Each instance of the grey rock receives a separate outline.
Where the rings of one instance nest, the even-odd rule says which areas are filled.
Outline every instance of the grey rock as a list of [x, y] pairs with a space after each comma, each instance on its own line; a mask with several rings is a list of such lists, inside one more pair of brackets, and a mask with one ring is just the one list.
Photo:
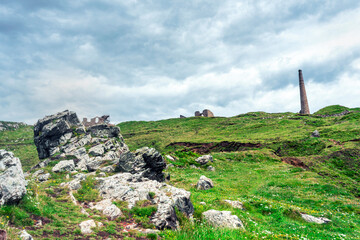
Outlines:
[[201, 168], [194, 166], [196, 165], [190, 165], [190, 168], [197, 169], [199, 170]]
[[45, 173], [47, 174], [42, 174], [37, 177], [38, 181], [43, 182], [43, 181], [47, 181], [51, 176], [50, 173]]
[[230, 205], [234, 208], [241, 209], [243, 210], [244, 209], [243, 204], [239, 201], [225, 200], [223, 201]]
[[196, 188], [200, 190], [205, 190], [210, 189], [214, 187], [214, 185], [211, 179], [208, 178], [204, 176], [201, 176], [198, 182], [197, 183]]
[[176, 159], [170, 155], [166, 155], [166, 158], [170, 160], [171, 161], [176, 161]]
[[166, 168], [166, 163], [161, 154], [152, 148], [144, 147], [137, 150], [135, 153], [127, 152], [121, 154], [117, 166], [116, 171], [123, 172], [129, 172], [134, 174], [137, 173], [141, 173], [142, 176], [152, 180], [156, 180], [161, 182], [165, 180], [164, 175], [162, 171]]
[[214, 209], [206, 211], [202, 214], [205, 220], [210, 224], [215, 227], [228, 228], [244, 228], [244, 226], [241, 220], [235, 215], [231, 215], [231, 211], [221, 211], [213, 210]]
[[98, 175], [98, 177], [106, 177], [106, 174], [104, 172], [100, 172]]
[[77, 179], [81, 181], [86, 179], [86, 174], [80, 173], [77, 174], [72, 177], [75, 179]]
[[90, 206], [91, 209], [95, 209], [100, 211], [111, 220], [114, 220], [119, 217], [123, 215], [120, 209], [114, 205], [110, 199], [106, 199], [94, 204], [96, 205], [92, 204]]
[[323, 217], [315, 217], [311, 215], [301, 213], [301, 216], [305, 221], [310, 222], [316, 223], [319, 224], [326, 224], [330, 222], [331, 222], [331, 220], [327, 218]]
[[26, 181], [23, 172], [21, 163], [19, 158], [14, 157], [13, 153], [4, 150], [0, 150], [0, 206], [11, 203], [16, 203], [21, 200], [26, 193]]
[[93, 156], [102, 156], [104, 153], [105, 152], [104, 145], [100, 144], [98, 145], [97, 145], [89, 149], [89, 154]]
[[98, 124], [100, 125], [95, 125], [88, 128], [87, 127], [87, 132], [91, 134], [93, 137], [108, 138], [120, 138], [123, 143], [122, 135], [121, 137], [120, 132], [120, 128], [116, 126], [112, 126], [105, 124]]
[[207, 169], [209, 171], [215, 171], [215, 168], [212, 166], [208, 166]]
[[20, 233], [20, 239], [23, 240], [33, 240], [33, 238], [29, 233], [28, 234], [26, 230], [22, 230]]
[[55, 150], [62, 144], [66, 143], [67, 139], [68, 139], [75, 133], [84, 133], [85, 129], [79, 120], [75, 112], [72, 112], [67, 110], [53, 115], [47, 116], [45, 118], [38, 120], [34, 127], [34, 142], [37, 148], [39, 157], [41, 159], [47, 158], [56, 152]]
[[320, 137], [320, 134], [318, 130], [314, 130], [316, 131], [312, 132], [311, 137]]
[[92, 159], [86, 164], [88, 171], [95, 171], [100, 168], [100, 167], [103, 162], [101, 159], [93, 158], [95, 159]]
[[97, 226], [94, 220], [86, 220], [88, 221], [84, 221], [79, 224], [80, 228], [82, 234], [91, 234], [93, 232], [92, 228], [95, 228]]
[[32, 175], [33, 178], [35, 178], [39, 175], [44, 173], [44, 170], [42, 169], [35, 171]]
[[52, 168], [52, 171], [55, 172], [62, 172], [66, 171], [69, 172], [75, 170], [75, 165], [73, 160], [64, 160], [62, 161], [61, 161]]
[[157, 211], [154, 215], [151, 220], [157, 228], [161, 230], [166, 229], [177, 229], [179, 224], [177, 220], [176, 212], [175, 211], [174, 207], [168, 199], [162, 198], [164, 199], [160, 199], [160, 201], [158, 205]]
[[103, 214], [106, 216], [112, 221], [118, 218], [118, 217], [122, 216], [122, 212], [121, 211], [116, 205], [112, 204], [111, 205], [106, 207], [103, 211]]
[[115, 168], [112, 166], [106, 166], [99, 169], [102, 173], [103, 172], [107, 173], [114, 172]]
[[209, 161], [213, 162], [213, 158], [212, 155], [204, 155], [200, 157], [195, 160], [196, 162], [202, 165], [204, 165], [208, 163]]
[[[192, 215], [194, 211], [193, 205], [190, 200], [190, 192], [153, 180], [146, 179], [140, 173], [136, 174], [124, 173], [119, 173], [112, 176], [104, 178], [98, 178], [98, 189], [102, 198], [107, 199], [111, 199], [124, 201], [128, 202], [128, 207], [131, 208], [135, 205], [136, 201], [143, 200], [151, 200], [152, 203], [157, 205], [158, 209], [151, 221], [153, 222], [158, 229], [176, 229], [178, 226], [176, 215], [174, 209], [175, 207], [188, 216]], [[152, 199], [149, 194], [151, 192], [155, 193], [155, 195]]]

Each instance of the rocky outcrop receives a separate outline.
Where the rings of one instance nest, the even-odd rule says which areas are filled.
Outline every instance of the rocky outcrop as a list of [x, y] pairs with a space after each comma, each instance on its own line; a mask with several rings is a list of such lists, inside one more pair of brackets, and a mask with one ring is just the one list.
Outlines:
[[167, 184], [145, 178], [141, 173], [136, 174], [126, 173], [119, 173], [112, 176], [104, 178], [97, 178], [98, 183], [98, 189], [102, 198], [104, 199], [119, 200], [128, 202], [128, 207], [132, 208], [138, 200], [148, 200], [157, 206], [157, 211], [151, 220], [158, 229], [176, 229], [178, 226], [177, 219], [175, 211], [175, 207], [187, 216], [192, 216], [194, 209], [190, 199], [190, 192], [182, 189], [176, 188]]
[[211, 225], [215, 227], [228, 228], [244, 228], [244, 226], [241, 220], [235, 215], [231, 215], [231, 211], [221, 211], [213, 210], [214, 209], [206, 211], [202, 214], [205, 220]]
[[[120, 133], [120, 129], [116, 126], [105, 124], [100, 124], [92, 126], [86, 129], [79, 120], [75, 112], [67, 111], [62, 112], [46, 117], [38, 121], [34, 128], [34, 139], [38, 152], [39, 158], [44, 160], [32, 168], [38, 168], [47, 166], [52, 161], [73, 161], [74, 167], [77, 170], [95, 171], [99, 168], [105, 165], [111, 165], [116, 162], [122, 153], [129, 151]], [[74, 169], [72, 167], [66, 172]]]
[[13, 153], [4, 150], [0, 150], [0, 206], [10, 203], [15, 203], [22, 199], [22, 198], [26, 193], [26, 183], [23, 172], [21, 163], [19, 158], [14, 157]]
[[199, 180], [196, 185], [196, 188], [200, 190], [205, 190], [210, 189], [214, 187], [214, 185], [211, 179], [210, 179], [205, 176], [201, 176]]
[[331, 222], [331, 220], [327, 218], [323, 217], [314, 217], [314, 216], [302, 213], [301, 212], [301, 217], [307, 222], [311, 222], [319, 224], [326, 224], [330, 222]]
[[34, 141], [38, 151], [39, 158], [42, 159], [49, 157], [59, 151], [58, 147], [62, 144], [66, 143], [69, 140], [76, 134], [85, 133], [85, 129], [79, 120], [75, 112], [72, 112], [67, 110], [53, 115], [47, 116], [36, 123], [34, 127]]
[[206, 165], [209, 161], [213, 162], [213, 158], [212, 155], [204, 155], [200, 157], [195, 160], [195, 161], [201, 165]]
[[116, 171], [134, 173], [132, 174], [140, 173], [142, 177], [144, 177], [153, 180], [159, 181], [161, 182], [165, 180], [164, 175], [162, 171], [166, 168], [166, 163], [161, 154], [152, 148], [144, 147], [139, 149], [135, 153], [128, 152], [124, 153], [120, 156]]

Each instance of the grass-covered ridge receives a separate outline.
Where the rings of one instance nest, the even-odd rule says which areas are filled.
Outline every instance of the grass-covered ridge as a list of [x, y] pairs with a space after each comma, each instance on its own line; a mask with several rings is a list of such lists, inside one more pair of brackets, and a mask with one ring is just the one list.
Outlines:
[[[133, 150], [142, 146], [152, 146], [167, 154], [177, 157], [169, 171], [174, 185], [191, 191], [195, 209], [195, 225], [185, 222], [180, 232], [167, 232], [164, 239], [330, 239], [357, 239], [360, 234], [360, 191], [359, 182], [360, 170], [359, 166], [360, 152], [360, 119], [358, 110], [339, 106], [329, 106], [312, 115], [302, 116], [292, 113], [277, 113], [253, 112], [229, 118], [212, 118], [194, 117], [182, 119], [172, 119], [148, 122], [126, 122], [118, 124], [128, 146]], [[231, 230], [214, 230], [201, 220], [201, 213], [209, 209], [230, 210], [242, 219], [245, 224], [246, 232]], [[212, 165], [216, 168], [216, 172], [210, 172], [193, 161], [203, 153], [212, 153], [216, 160]], [[318, 216], [325, 216], [333, 221], [327, 225], [319, 225], [305, 222], [300, 216], [300, 212]], [[215, 183], [215, 188], [205, 191], [196, 190], [195, 185], [201, 174], [210, 177]], [[243, 201], [246, 211], [233, 209], [222, 201], [226, 199]], [[341, 113], [346, 110], [352, 111], [347, 115], [335, 117], [321, 117], [317, 115], [329, 115]], [[314, 138], [310, 135], [315, 129], [320, 132], [320, 138]], [[207, 202], [205, 206], [198, 203]]]
[[[4, 149], [8, 151], [12, 151], [16, 157], [20, 158], [23, 168], [26, 171], [39, 162], [38, 154], [36, 148], [34, 144], [33, 135], [33, 128], [32, 126], [16, 123], [10, 123], [10, 126], [15, 125], [19, 126], [16, 128], [12, 127], [8, 127], [5, 131], [0, 131], [0, 149]], [[10, 122], [1, 122], [5, 124]]]
[[[145, 228], [154, 228], [149, 219], [157, 208], [147, 202], [139, 201], [132, 210], [126, 209], [127, 203], [120, 201], [114, 202], [124, 213], [123, 217], [114, 221], [107, 219], [97, 210], [85, 209], [92, 219], [103, 223], [104, 227], [96, 229], [88, 238], [93, 239], [121, 238], [128, 239], [299, 239], [360, 239], [360, 114], [357, 109], [329, 106], [312, 115], [302, 116], [292, 113], [277, 113], [253, 112], [228, 118], [217, 117], [213, 118], [196, 117], [146, 122], [126, 122], [118, 124], [127, 145], [133, 150], [145, 146], [154, 147], [162, 153], [168, 163], [172, 165], [166, 171], [171, 177], [169, 184], [190, 191], [195, 210], [193, 223], [179, 213], [180, 231], [164, 231], [157, 234], [124, 233], [125, 224], [137, 223]], [[10, 229], [8, 227], [24, 228], [37, 239], [83, 239], [79, 227], [79, 222], [90, 219], [69, 198], [69, 190], [65, 187], [61, 187], [61, 183], [72, 180], [72, 174], [58, 174], [50, 171], [55, 161], [43, 170], [51, 174], [51, 180], [41, 183], [30, 181], [28, 187], [28, 194], [19, 204], [0, 208], [0, 228]], [[0, 147], [11, 151], [21, 159], [24, 169], [27, 170], [38, 161], [36, 149], [33, 143], [33, 129], [29, 125], [0, 132]], [[210, 209], [230, 211], [241, 219], [245, 226], [245, 230], [214, 229], [202, 219], [202, 213]], [[74, 195], [79, 202], [85, 206], [90, 202], [98, 199], [98, 192], [95, 187], [97, 172], [94, 176], [81, 183], [81, 187]], [[195, 159], [205, 153], [213, 154], [215, 171], [208, 171], [206, 167], [196, 163]], [[304, 222], [299, 213], [306, 213], [318, 217], [323, 216], [329, 218], [332, 222], [325, 225]], [[215, 188], [203, 191], [197, 190], [195, 186], [201, 174], [213, 179]], [[235, 209], [223, 201], [228, 199], [242, 201], [246, 210]], [[318, 115], [331, 115], [343, 112], [345, 108], [351, 112], [343, 116], [323, 117]], [[310, 135], [316, 129], [320, 134], [320, 138], [314, 138]], [[40, 219], [45, 224], [41, 227], [35, 225]], [[164, 156], [170, 154], [176, 161], [171, 161]]]

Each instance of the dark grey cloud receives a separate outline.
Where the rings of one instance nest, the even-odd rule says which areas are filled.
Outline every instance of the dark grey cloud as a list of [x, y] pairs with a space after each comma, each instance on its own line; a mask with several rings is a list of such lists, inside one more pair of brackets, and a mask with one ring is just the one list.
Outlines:
[[[297, 111], [297, 96], [292, 96], [289, 92], [295, 92], [297, 81], [297, 69], [302, 68], [306, 79], [317, 87], [329, 83], [341, 85], [348, 75], [355, 82], [358, 75], [356, 62], [360, 54], [359, 32], [356, 28], [360, 22], [357, 12], [360, 8], [358, 1], [256, 1], [135, 1], [108, 0], [98, 1], [86, 0], [82, 1], [17, 0], [0, 2], [0, 97], [0, 119], [31, 122], [45, 115], [68, 108], [88, 116], [104, 113], [111, 114], [114, 121], [169, 118], [182, 114], [189, 115], [201, 108], [212, 108], [216, 114], [229, 116], [252, 110], [281, 111]], [[339, 97], [339, 104], [360, 104], [351, 99], [358, 93], [354, 90], [345, 98]], [[284, 106], [279, 105], [280, 95], [288, 101]], [[319, 100], [314, 107], [319, 107], [328, 103]]]

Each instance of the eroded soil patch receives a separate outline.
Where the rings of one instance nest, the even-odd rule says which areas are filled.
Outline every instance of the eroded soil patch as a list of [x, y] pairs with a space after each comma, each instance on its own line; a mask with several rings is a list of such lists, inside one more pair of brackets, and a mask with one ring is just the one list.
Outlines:
[[168, 145], [166, 146], [169, 147], [176, 147], [174, 148], [181, 147], [186, 149], [184, 150], [195, 152], [201, 154], [212, 152], [224, 152], [241, 151], [248, 150], [251, 148], [260, 148], [263, 146], [259, 143], [249, 143], [233, 142], [223, 141], [218, 143], [211, 142], [213, 143], [202, 143], [180, 142], [175, 142]]
[[280, 159], [284, 162], [288, 164], [293, 165], [293, 166], [302, 168], [306, 170], [310, 169], [309, 168], [307, 165], [298, 158], [292, 157], [283, 157], [285, 158]]

